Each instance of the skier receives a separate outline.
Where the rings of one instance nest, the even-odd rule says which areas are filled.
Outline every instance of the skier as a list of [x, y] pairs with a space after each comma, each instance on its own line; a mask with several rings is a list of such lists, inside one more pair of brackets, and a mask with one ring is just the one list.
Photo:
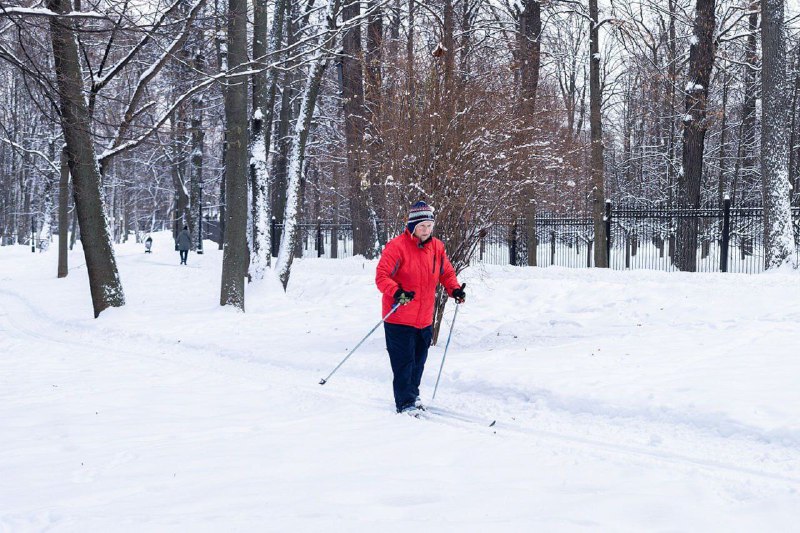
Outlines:
[[148, 236], [145, 241], [145, 253], [152, 253], [152, 241], [153, 243], [152, 237], [148, 235]]
[[181, 264], [185, 265], [188, 257], [188, 252], [191, 246], [191, 237], [188, 231], [188, 226], [185, 225], [182, 230], [179, 234], [176, 239], [176, 250], [179, 250], [180, 256]]
[[433, 237], [434, 220], [433, 209], [424, 202], [420, 201], [411, 206], [405, 231], [387, 243], [376, 270], [376, 285], [382, 293], [382, 316], [386, 316], [395, 304], [400, 304], [397, 309], [384, 323], [387, 350], [389, 354], [393, 375], [393, 390], [397, 412], [407, 413], [416, 416], [424, 409], [419, 397], [419, 387], [432, 337], [432, 325], [436, 286], [441, 283], [449, 295], [459, 303], [464, 303], [465, 293], [446, 254], [442, 241]]

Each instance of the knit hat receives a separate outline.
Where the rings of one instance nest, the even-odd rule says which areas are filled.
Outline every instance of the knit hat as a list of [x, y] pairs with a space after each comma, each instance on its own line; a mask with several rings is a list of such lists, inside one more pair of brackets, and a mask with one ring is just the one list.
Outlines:
[[431, 207], [423, 201], [417, 201], [411, 208], [409, 212], [407, 228], [412, 235], [416, 226], [419, 222], [426, 221], [434, 221], [433, 208]]

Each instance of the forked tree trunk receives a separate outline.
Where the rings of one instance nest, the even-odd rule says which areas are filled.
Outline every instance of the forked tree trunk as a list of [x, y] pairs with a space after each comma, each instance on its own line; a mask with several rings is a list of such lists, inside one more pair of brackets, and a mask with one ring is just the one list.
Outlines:
[[[124, 293], [117, 269], [112, 243], [104, 210], [101, 187], [102, 182], [91, 132], [91, 123], [84, 95], [83, 79], [76, 38], [71, 19], [64, 17], [50, 17], [50, 27], [61, 114], [61, 123], [69, 156], [69, 164], [72, 174], [75, 203], [81, 231], [81, 241], [86, 261], [94, 313], [95, 318], [108, 307], [119, 307], [125, 304]], [[71, 2], [67, 0], [47, 0], [47, 8], [57, 13], [71, 12]]]

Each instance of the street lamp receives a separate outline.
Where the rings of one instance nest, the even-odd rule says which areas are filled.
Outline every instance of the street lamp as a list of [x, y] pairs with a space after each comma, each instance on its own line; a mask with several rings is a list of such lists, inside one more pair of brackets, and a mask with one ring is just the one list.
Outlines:
[[198, 186], [199, 199], [198, 204], [198, 237], [197, 254], [203, 254], [203, 240], [202, 217], [202, 201], [203, 185], [202, 181], [199, 181]]

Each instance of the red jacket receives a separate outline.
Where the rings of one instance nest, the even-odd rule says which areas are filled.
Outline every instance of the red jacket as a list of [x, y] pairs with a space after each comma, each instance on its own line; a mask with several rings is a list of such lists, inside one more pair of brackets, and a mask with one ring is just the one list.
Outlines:
[[376, 269], [376, 285], [383, 294], [382, 303], [383, 317], [389, 312], [394, 304], [394, 294], [399, 287], [406, 291], [415, 291], [415, 297], [410, 303], [400, 306], [386, 321], [390, 323], [407, 325], [419, 328], [424, 328], [432, 324], [436, 286], [441, 283], [452, 297], [452, 291], [460, 287], [453, 267], [446, 255], [442, 241], [432, 237], [423, 244], [406, 229], [403, 233], [387, 243]]

